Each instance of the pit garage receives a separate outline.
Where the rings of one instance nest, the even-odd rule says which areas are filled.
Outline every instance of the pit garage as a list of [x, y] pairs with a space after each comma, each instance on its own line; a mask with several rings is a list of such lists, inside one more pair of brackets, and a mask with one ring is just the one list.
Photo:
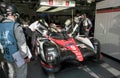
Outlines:
[[[120, 78], [120, 37], [119, 33], [120, 19], [120, 0], [113, 0], [115, 1], [109, 0], [1, 0], [1, 2], [9, 2], [14, 3], [17, 7], [20, 14], [23, 15], [21, 14], [29, 15], [32, 20], [32, 22], [38, 19], [39, 18], [34, 18], [32, 17], [37, 17], [39, 16], [43, 18], [44, 18], [48, 25], [48, 26], [52, 23], [54, 22], [58, 28], [64, 28], [64, 24], [67, 19], [70, 18], [72, 22], [73, 22], [76, 15], [78, 13], [83, 14], [81, 13], [86, 13], [91, 20], [93, 25], [90, 32], [90, 36], [88, 37], [80, 36], [78, 39], [78, 36], [72, 36], [72, 38], [76, 40], [74, 44], [70, 41], [72, 41], [71, 36], [70, 38], [63, 34], [67, 34], [64, 32], [62, 32], [62, 36], [57, 33], [57, 35], [50, 32], [47, 34], [51, 34], [44, 38], [45, 37], [40, 37], [39, 40], [40, 41], [37, 45], [37, 47], [41, 47], [42, 46], [44, 48], [39, 48], [38, 53], [34, 58], [28, 65], [28, 73], [27, 78]], [[57, 51], [53, 49], [55, 48], [58, 43], [60, 48], [61, 49], [56, 49], [63, 52], [58, 55], [65, 55], [67, 56], [64, 56], [69, 58], [69, 53], [67, 54], [62, 53], [68, 51], [72, 51], [76, 56], [80, 62], [79, 65], [75, 66], [70, 63], [67, 62], [63, 63], [59, 62], [64, 66], [59, 71], [55, 72], [50, 72], [55, 65], [56, 67], [59, 63], [52, 66], [53, 62], [52, 60], [55, 59], [50, 55], [54, 54], [52, 55], [56, 54], [50, 51]], [[85, 50], [84, 51], [80, 48], [81, 56], [83, 57], [79, 58], [80, 54], [76, 54], [75, 51], [79, 51], [75, 49], [77, 49], [81, 46], [86, 48], [88, 46], [87, 53], [84, 52]], [[100, 53], [92, 54], [89, 54], [92, 48], [93, 53], [99, 50], [95, 48], [97, 43], [101, 43], [99, 44]], [[78, 26], [71, 22], [71, 28], [73, 33], [76, 26]], [[91, 40], [97, 40], [100, 42], [96, 43]], [[96, 55], [98, 54], [99, 56], [97, 60], [96, 59]], [[90, 57], [87, 57], [87, 61], [85, 56], [88, 56], [86, 55], [90, 55]], [[55, 55], [55, 58], [60, 58]], [[65, 39], [60, 41], [59, 42], [60, 39]], [[46, 42], [48, 41], [52, 41], [52, 43], [50, 42]], [[47, 51], [50, 53], [45, 53]], [[80, 42], [79, 44], [79, 40], [81, 40]], [[75, 48], [73, 51], [73, 47]], [[55, 45], [52, 44], [56, 43], [55, 44]], [[93, 60], [90, 59], [93, 58]], [[65, 45], [62, 44], [67, 44]], [[66, 46], [71, 46], [69, 47]]]

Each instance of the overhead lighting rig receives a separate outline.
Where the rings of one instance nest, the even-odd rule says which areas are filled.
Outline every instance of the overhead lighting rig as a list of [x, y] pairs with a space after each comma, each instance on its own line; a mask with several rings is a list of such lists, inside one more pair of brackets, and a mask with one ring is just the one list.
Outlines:
[[57, 12], [62, 10], [67, 9], [71, 7], [75, 7], [75, 1], [71, 0], [41, 0], [40, 2], [39, 9], [38, 7], [37, 12]]

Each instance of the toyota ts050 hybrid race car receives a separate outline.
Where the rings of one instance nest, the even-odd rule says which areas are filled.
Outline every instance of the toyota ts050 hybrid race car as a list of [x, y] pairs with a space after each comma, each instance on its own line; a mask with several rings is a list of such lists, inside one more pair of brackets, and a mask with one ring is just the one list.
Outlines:
[[38, 55], [40, 58], [40, 62], [43, 69], [48, 73], [53, 73], [57, 72], [63, 68], [63, 66], [69, 65], [68, 66], [72, 67], [72, 65], [77, 65], [79, 66], [80, 64], [88, 59], [92, 59], [99, 60], [100, 58], [100, 44], [98, 40], [94, 38], [91, 38], [79, 36], [74, 36], [76, 37], [70, 36], [68, 35], [64, 29], [64, 31], [56, 32], [51, 31], [47, 29], [47, 33], [46, 35], [44, 30], [43, 30], [44, 27], [41, 28], [43, 29], [40, 28], [37, 29], [37, 33], [38, 31], [41, 35], [42, 36], [38, 37], [37, 42], [39, 43], [37, 43], [39, 47], [38, 48]]

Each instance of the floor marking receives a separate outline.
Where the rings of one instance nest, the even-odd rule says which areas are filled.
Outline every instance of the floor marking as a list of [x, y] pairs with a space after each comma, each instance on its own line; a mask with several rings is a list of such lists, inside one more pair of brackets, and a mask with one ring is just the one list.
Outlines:
[[78, 69], [82, 69], [87, 72], [92, 76], [95, 78], [101, 78], [89, 68], [86, 66], [82, 66], [84, 67], [78, 67]]
[[114, 68], [108, 64], [104, 63], [100, 65], [103, 67], [115, 76], [118, 77], [116, 76], [120, 76], [120, 71]]
[[55, 76], [56, 75], [52, 74], [47, 75], [50, 76], [47, 78], [55, 78]]

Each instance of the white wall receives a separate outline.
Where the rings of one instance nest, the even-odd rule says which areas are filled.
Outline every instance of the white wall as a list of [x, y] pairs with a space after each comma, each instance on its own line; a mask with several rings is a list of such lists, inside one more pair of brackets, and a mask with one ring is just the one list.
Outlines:
[[[101, 44], [101, 51], [104, 52], [104, 53], [114, 57], [118, 59], [120, 59], [120, 11], [116, 11], [118, 12], [112, 12], [100, 13], [96, 13], [95, 22], [95, 34], [94, 34], [96, 38], [100, 40]], [[118, 6], [118, 3], [120, 7], [120, 0], [113, 0], [115, 1], [111, 0], [106, 0], [104, 1], [103, 1], [97, 4], [96, 9], [99, 9], [113, 7]], [[110, 4], [113, 3], [115, 4]]]
[[102, 1], [98, 3], [97, 4], [96, 9], [106, 8], [111, 7], [120, 6], [120, 0], [105, 0], [103, 1]]

